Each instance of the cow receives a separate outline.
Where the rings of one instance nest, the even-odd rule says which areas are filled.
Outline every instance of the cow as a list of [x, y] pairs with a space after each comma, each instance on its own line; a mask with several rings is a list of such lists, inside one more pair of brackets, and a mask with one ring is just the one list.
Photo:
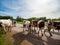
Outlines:
[[45, 20], [44, 32], [44, 35], [46, 31], [48, 31], [50, 35], [49, 37], [53, 35], [52, 34], [51, 32], [52, 26], [53, 24], [51, 20]]
[[17, 27], [16, 26], [17, 21], [14, 20], [12, 21], [13, 27]]
[[[31, 23], [31, 27], [35, 29], [33, 29], [33, 32], [37, 33], [35, 32], [38, 31], [37, 34], [38, 32], [38, 37], [39, 35], [40, 30], [41, 32], [42, 37], [43, 35], [42, 30], [44, 29], [45, 23], [43, 20], [38, 20], [40, 21], [36, 20], [32, 20]], [[37, 29], [34, 28], [36, 28], [37, 26]]]
[[42, 29], [44, 28], [44, 21], [43, 20], [39, 20], [37, 24], [38, 29], [39, 27], [38, 35], [39, 37], [39, 35], [40, 30], [43, 37]]
[[0, 27], [2, 27], [2, 22], [0, 22]]
[[59, 33], [60, 27], [60, 21], [54, 21], [53, 24], [53, 28], [54, 26], [53, 30], [54, 32], [54, 29], [58, 30]]
[[34, 29], [34, 31], [36, 26], [37, 28], [37, 22], [39, 21], [35, 20], [33, 20], [29, 23], [31, 23], [31, 25]]
[[30, 27], [31, 33], [35, 34], [36, 33], [37, 23], [39, 21], [35, 20], [31, 20], [33, 21], [30, 21]]
[[54, 29], [53, 30], [54, 33], [54, 30], [58, 30], [59, 33], [60, 27], [60, 21], [49, 20], [48, 23], [50, 23], [50, 29]]
[[[31, 23], [31, 27], [33, 28], [32, 32], [35, 33], [36, 33], [37, 30], [38, 32], [38, 37], [39, 35], [40, 30], [42, 35], [44, 34], [42, 34], [42, 30], [44, 27], [44, 21], [42, 20], [37, 21], [39, 20], [32, 20]], [[36, 30], [36, 28], [37, 28], [37, 29]]]
[[23, 33], [25, 28], [29, 28], [30, 22], [31, 21], [25, 20], [23, 22]]
[[10, 31], [11, 31], [12, 23], [13, 22], [9, 19], [0, 19], [1, 24], [5, 31], [5, 32]]

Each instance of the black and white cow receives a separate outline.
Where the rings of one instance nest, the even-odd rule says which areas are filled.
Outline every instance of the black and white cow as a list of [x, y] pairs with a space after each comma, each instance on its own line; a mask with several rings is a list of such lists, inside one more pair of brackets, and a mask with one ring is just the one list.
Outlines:
[[23, 22], [23, 33], [26, 28], [28, 29], [30, 24], [30, 22], [31, 21], [25, 20]]

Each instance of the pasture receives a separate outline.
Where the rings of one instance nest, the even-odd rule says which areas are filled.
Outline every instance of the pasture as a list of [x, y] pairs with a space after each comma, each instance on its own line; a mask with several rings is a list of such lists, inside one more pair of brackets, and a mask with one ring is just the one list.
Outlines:
[[23, 22], [16, 22], [19, 24], [23, 24]]

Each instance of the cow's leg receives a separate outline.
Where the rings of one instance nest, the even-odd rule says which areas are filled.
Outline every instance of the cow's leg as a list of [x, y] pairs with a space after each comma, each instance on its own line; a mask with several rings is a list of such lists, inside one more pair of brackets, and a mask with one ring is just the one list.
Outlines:
[[42, 30], [43, 29], [39, 28], [38, 35], [39, 38], [39, 33], [41, 30], [41, 35], [43, 36]]
[[45, 33], [47, 29], [44, 29], [44, 35]]
[[51, 35], [48, 37], [52, 36], [51, 30], [51, 26], [49, 24], [48, 29], [48, 33]]
[[23, 23], [23, 33], [26, 27], [25, 23], [24, 25]]
[[59, 33], [59, 28], [58, 31]]
[[54, 28], [53, 31], [54, 33]]
[[32, 34], [32, 25], [30, 28], [31, 30], [30, 30]]
[[34, 32], [36, 35], [36, 28], [35, 26]]
[[32, 26], [32, 34], [35, 34], [35, 27]]
[[32, 34], [35, 34], [35, 27], [33, 27]]
[[30, 34], [31, 32], [31, 26], [30, 28]]
[[31, 33], [31, 27], [28, 27], [28, 32]]
[[43, 37], [42, 28], [41, 30], [41, 34]]
[[31, 30], [30, 30], [32, 34], [32, 25], [30, 28]]
[[6, 29], [5, 26], [3, 26], [5, 33], [8, 31]]
[[50, 35], [51, 37], [52, 35], [50, 31], [49, 29], [48, 31]]
[[5, 28], [6, 32], [9, 32], [8, 27], [6, 25]]
[[39, 38], [39, 34], [40, 28], [38, 28], [38, 36]]
[[53, 27], [53, 33], [55, 29]]
[[44, 35], [46, 36], [45, 32], [49, 29], [44, 29]]
[[5, 26], [5, 27], [6, 32], [10, 31], [8, 30], [8, 26]]
[[10, 32], [9, 27], [8, 25], [6, 28], [7, 32]]
[[9, 32], [11, 32], [11, 28], [13, 27], [8, 27]]
[[10, 33], [10, 28], [8, 26], [8, 30]]
[[24, 26], [23, 28], [23, 33], [24, 31]]
[[35, 26], [34, 29], [35, 31]]
[[23, 31], [24, 33], [25, 26], [24, 24], [23, 27]]

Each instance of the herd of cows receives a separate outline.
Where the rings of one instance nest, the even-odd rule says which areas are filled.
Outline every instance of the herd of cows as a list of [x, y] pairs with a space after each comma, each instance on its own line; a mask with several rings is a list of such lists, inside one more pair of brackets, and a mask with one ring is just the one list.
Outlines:
[[[46, 31], [48, 31], [50, 35], [51, 36], [52, 36], [51, 29], [56, 30], [58, 30], [59, 33], [60, 27], [60, 21], [48, 20], [38, 20], [40, 21], [34, 20], [31, 21], [25, 20], [23, 22], [23, 31], [24, 31], [26, 27], [28, 29], [30, 33], [32, 33], [36, 32], [36, 30], [38, 30], [37, 34], [38, 32], [38, 37], [41, 30], [41, 35], [43, 36], [42, 30], [44, 30], [44, 35]], [[13, 21], [9, 19], [0, 19], [0, 27], [3, 27], [5, 32], [10, 31], [12, 30], [10, 29], [14, 26], [16, 26], [16, 21]], [[37, 28], [37, 29], [36, 29], [36, 28]]]
[[[24, 20], [23, 23], [23, 32], [27, 26], [28, 30], [32, 33], [37, 31], [36, 30], [38, 30], [38, 37], [41, 30], [41, 35], [43, 36], [42, 30], [43, 31], [44, 29], [44, 35], [46, 31], [48, 31], [50, 35], [51, 36], [52, 36], [51, 29], [53, 29], [53, 31], [56, 30], [58, 30], [59, 33], [60, 27], [60, 21], [48, 20], [38, 20], [40, 21], [34, 20], [30, 21]], [[36, 28], [37, 28], [38, 29], [36, 29]]]

